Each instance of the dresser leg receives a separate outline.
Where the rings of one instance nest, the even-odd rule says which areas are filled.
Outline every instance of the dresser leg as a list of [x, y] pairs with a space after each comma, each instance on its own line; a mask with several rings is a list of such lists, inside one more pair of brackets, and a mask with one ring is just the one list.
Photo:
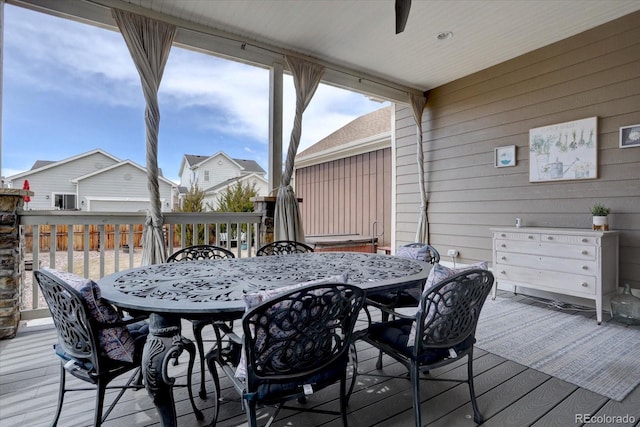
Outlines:
[[596, 310], [597, 324], [600, 325], [601, 325], [602, 321], [602, 302], [600, 299], [596, 299]]

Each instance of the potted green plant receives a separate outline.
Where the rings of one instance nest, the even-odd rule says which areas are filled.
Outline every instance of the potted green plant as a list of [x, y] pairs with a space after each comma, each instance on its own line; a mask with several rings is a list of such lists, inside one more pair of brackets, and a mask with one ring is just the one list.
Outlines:
[[591, 212], [593, 216], [593, 229], [599, 229], [608, 230], [608, 215], [611, 211], [611, 209], [605, 206], [601, 203], [595, 203], [591, 208]]

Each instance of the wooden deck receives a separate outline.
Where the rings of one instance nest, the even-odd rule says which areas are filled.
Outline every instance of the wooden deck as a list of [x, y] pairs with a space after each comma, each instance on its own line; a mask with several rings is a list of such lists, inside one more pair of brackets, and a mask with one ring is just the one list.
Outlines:
[[[584, 424], [576, 421], [576, 414], [589, 414], [593, 416], [630, 416], [634, 421], [616, 425], [640, 426], [640, 388], [635, 389], [622, 403], [614, 401], [476, 348], [474, 363], [475, 382], [480, 410], [486, 418], [485, 426], [574, 426]], [[0, 341], [0, 427], [38, 427], [49, 425], [54, 414], [58, 388], [59, 363], [52, 350], [56, 335], [52, 325], [22, 327], [15, 339]], [[358, 382], [349, 404], [349, 425], [353, 427], [376, 426], [414, 426], [410, 382], [404, 379], [392, 379], [368, 374], [383, 373], [375, 370], [376, 351], [364, 343], [358, 343], [359, 371]], [[467, 385], [445, 382], [424, 382], [422, 386], [422, 404], [423, 424], [430, 426], [474, 426]], [[159, 425], [155, 410], [145, 390], [128, 391], [104, 425], [122, 427]], [[67, 394], [59, 426], [68, 427], [91, 425], [95, 393], [89, 392]], [[340, 417], [287, 410], [280, 413], [275, 426], [341, 426]], [[229, 400], [222, 404], [217, 426], [236, 426], [246, 424], [245, 416], [238, 400]], [[191, 412], [184, 387], [174, 391], [180, 427], [204, 426], [207, 422], [198, 422]], [[333, 410], [338, 408], [335, 387], [311, 396], [307, 404]], [[431, 375], [441, 377], [464, 377], [467, 365], [463, 362], [433, 371]], [[384, 374], [400, 374], [404, 368], [385, 358]], [[179, 383], [185, 383], [186, 356], [174, 369]], [[208, 418], [212, 402], [196, 397], [196, 401]], [[222, 375], [222, 396], [232, 398], [234, 393]], [[184, 323], [183, 333], [190, 337], [190, 326]], [[614, 425], [606, 422], [592, 425]], [[592, 315], [576, 312], [576, 315]], [[196, 384], [198, 372], [194, 372]]]

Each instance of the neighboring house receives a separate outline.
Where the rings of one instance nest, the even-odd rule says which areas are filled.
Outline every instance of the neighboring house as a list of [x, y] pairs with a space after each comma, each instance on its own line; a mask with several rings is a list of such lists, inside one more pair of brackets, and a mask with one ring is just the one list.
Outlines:
[[306, 236], [355, 234], [365, 237], [377, 237], [379, 245], [387, 246], [391, 244], [391, 175], [391, 134], [392, 106], [388, 106], [359, 117], [297, 155], [295, 161], [295, 179], [296, 195], [303, 199], [300, 206]]
[[[55, 209], [66, 210], [134, 212], [148, 209], [150, 201], [147, 180], [146, 169], [129, 160], [122, 160], [100, 149], [97, 149], [59, 161], [37, 160], [30, 170], [6, 178], [12, 188], [23, 188], [24, 181], [28, 180], [30, 189], [34, 194], [25, 208], [35, 210], [48, 210]], [[175, 184], [160, 176], [159, 183], [163, 211], [171, 211]]]
[[210, 156], [194, 155], [185, 154], [179, 168], [180, 184], [179, 191], [180, 205], [186, 193], [194, 185], [205, 193], [204, 203], [217, 209], [220, 193], [227, 188], [234, 185], [238, 182], [254, 184], [258, 195], [263, 196], [269, 194], [268, 182], [265, 178], [266, 172], [255, 160], [236, 159], [232, 158], [222, 151]]
[[258, 196], [265, 196], [268, 192], [268, 182], [264, 177], [257, 173], [251, 173], [251, 174], [229, 179], [205, 190], [205, 198], [204, 200], [205, 204], [210, 206], [214, 209], [219, 208], [219, 198], [227, 189], [234, 186], [240, 182], [244, 186], [248, 185], [254, 187]]

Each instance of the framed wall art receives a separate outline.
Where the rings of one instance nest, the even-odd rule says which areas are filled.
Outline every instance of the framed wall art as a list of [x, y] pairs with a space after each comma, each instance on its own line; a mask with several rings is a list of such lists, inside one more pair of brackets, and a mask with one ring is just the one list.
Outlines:
[[584, 119], [531, 129], [529, 135], [530, 166], [529, 171], [529, 182], [593, 179], [597, 177], [597, 116]]
[[621, 126], [619, 132], [620, 144], [620, 148], [636, 147], [640, 146], [640, 124], [635, 124], [637, 125], [633, 125], [622, 127]]
[[516, 165], [516, 148], [514, 144], [510, 146], [498, 147], [494, 149], [494, 167], [507, 167]]

